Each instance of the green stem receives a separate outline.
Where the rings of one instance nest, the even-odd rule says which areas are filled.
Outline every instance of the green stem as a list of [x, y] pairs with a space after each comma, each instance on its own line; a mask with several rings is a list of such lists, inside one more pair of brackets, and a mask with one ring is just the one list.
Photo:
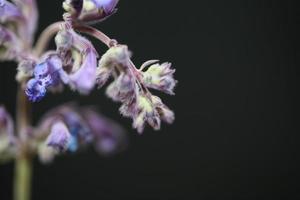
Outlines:
[[31, 159], [27, 156], [22, 156], [16, 159], [15, 168], [14, 190], [14, 200], [30, 200], [31, 196], [31, 182], [32, 170]]
[[28, 140], [27, 135], [27, 131], [30, 124], [30, 104], [27, 99], [21, 86], [22, 84], [19, 87], [17, 97], [17, 109], [16, 113], [17, 127], [17, 132], [20, 140], [19, 141], [20, 154], [17, 157], [15, 163], [14, 192], [14, 200], [30, 200], [31, 192], [31, 186], [32, 166], [32, 162], [29, 149], [27, 143]]

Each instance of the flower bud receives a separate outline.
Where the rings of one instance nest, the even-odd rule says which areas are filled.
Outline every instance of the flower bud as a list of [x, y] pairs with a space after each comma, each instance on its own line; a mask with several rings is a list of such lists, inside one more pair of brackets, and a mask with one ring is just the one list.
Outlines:
[[16, 80], [19, 82], [23, 82], [27, 80], [29, 78], [33, 76], [33, 71], [36, 64], [36, 62], [35, 61], [30, 59], [26, 59], [26, 60], [21, 61], [18, 66], [17, 71]]
[[127, 66], [130, 58], [130, 53], [127, 46], [125, 45], [117, 45], [119, 46], [112, 47], [103, 55], [102, 56], [99, 62], [99, 68], [105, 67], [110, 68], [114, 67], [118, 65], [125, 66]]
[[175, 72], [175, 70], [171, 69], [171, 64], [169, 63], [164, 63], [160, 65], [158, 64], [151, 65], [147, 71], [143, 73], [143, 79], [146, 86], [147, 87], [159, 90], [172, 95], [174, 94], [173, 90], [176, 85], [177, 81], [174, 79], [173, 75]]
[[134, 97], [134, 93], [136, 89], [136, 84], [131, 76], [125, 73], [122, 73], [116, 80], [109, 85], [106, 91], [107, 96], [117, 102], [124, 102], [131, 101]]

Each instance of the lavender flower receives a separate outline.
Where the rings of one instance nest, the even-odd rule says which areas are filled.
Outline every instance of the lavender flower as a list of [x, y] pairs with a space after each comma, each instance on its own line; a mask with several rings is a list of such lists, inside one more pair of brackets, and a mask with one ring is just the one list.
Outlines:
[[122, 150], [126, 147], [127, 143], [126, 137], [125, 137], [123, 129], [115, 123], [107, 118], [101, 115], [100, 115], [91, 108], [86, 108], [84, 109], [83, 110], [83, 116], [89, 126], [94, 138], [95, 142], [95, 147], [97, 151], [101, 154], [105, 155], [109, 155], [113, 154]]
[[[74, 152], [78, 150], [78, 148], [82, 148], [88, 144], [94, 144], [95, 148], [100, 154], [109, 155], [121, 151], [126, 145], [126, 138], [122, 128], [112, 121], [100, 115], [91, 108], [82, 108], [72, 105], [66, 105], [54, 109], [45, 115], [39, 124], [35, 132], [35, 138], [47, 138], [45, 142], [41, 141], [37, 147], [41, 161], [46, 162], [51, 162], [52, 159], [61, 152]], [[50, 150], [49, 147], [51, 147], [55, 150]]]
[[104, 20], [116, 12], [115, 8], [118, 2], [118, 0], [65, 0], [63, 4], [63, 8], [75, 19], [84, 22], [92, 23], [99, 22]]
[[68, 147], [69, 144], [71, 140], [71, 135], [68, 129], [64, 123], [60, 121], [58, 122], [56, 122], [52, 125], [51, 132], [47, 139], [46, 144], [60, 151], [65, 151]]

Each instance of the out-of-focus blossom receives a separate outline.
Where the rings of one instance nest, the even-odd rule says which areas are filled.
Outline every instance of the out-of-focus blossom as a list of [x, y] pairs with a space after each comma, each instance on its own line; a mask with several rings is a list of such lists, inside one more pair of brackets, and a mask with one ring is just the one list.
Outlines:
[[24, 54], [29, 51], [33, 41], [36, 28], [38, 14], [35, 0], [15, 0], [11, 2], [4, 0], [0, 0], [0, 46], [1, 50], [0, 57], [1, 60], [18, 60], [21, 54]]
[[63, 7], [73, 18], [83, 22], [92, 23], [102, 21], [104, 20], [116, 12], [116, 6], [118, 2], [118, 0], [65, 0], [63, 4]]
[[96, 150], [101, 154], [105, 155], [109, 155], [117, 152], [124, 149], [127, 145], [127, 140], [125, 136], [124, 131], [121, 127], [112, 121], [96, 112], [91, 108], [86, 108], [82, 110], [83, 116], [89, 126], [91, 131], [94, 138], [94, 142]]
[[[115, 123], [99, 114], [92, 108], [80, 108], [73, 105], [66, 105], [54, 109], [46, 114], [42, 119], [37, 128], [34, 137], [40, 139], [39, 145], [37, 147], [41, 161], [49, 162], [58, 154], [65, 151], [70, 152], [74, 152], [81, 148], [82, 148], [89, 144], [93, 144], [95, 148], [100, 154], [109, 155], [117, 152], [123, 149], [126, 145], [127, 141], [123, 129]], [[48, 147], [54, 149], [54, 151], [49, 149]], [[42, 138], [48, 138], [43, 140]]]
[[12, 3], [5, 0], [0, 0], [0, 23], [5, 23], [11, 21], [16, 21], [22, 19], [23, 17], [22, 11], [17, 6]]
[[18, 54], [19, 53], [20, 53], [22, 49], [20, 45], [20, 41], [16, 35], [15, 34], [15, 33], [8, 29], [0, 25], [0, 60], [12, 60], [17, 58]]
[[67, 150], [68, 147], [71, 140], [71, 135], [68, 129], [64, 123], [60, 121], [59, 121], [57, 122], [56, 122], [52, 125], [50, 134], [47, 139], [46, 142], [47, 145], [56, 149], [60, 151], [64, 151]]
[[13, 121], [11, 117], [4, 107], [0, 105], [0, 162], [1, 162], [12, 159], [15, 154], [15, 150], [16, 152], [14, 141], [15, 143], [14, 130], [14, 125]]

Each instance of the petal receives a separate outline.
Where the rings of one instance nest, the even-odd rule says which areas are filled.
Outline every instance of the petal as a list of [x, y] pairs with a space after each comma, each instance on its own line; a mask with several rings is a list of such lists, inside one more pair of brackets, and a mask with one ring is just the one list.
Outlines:
[[74, 73], [75, 74], [70, 75], [70, 83], [72, 88], [78, 90], [79, 92], [83, 94], [87, 94], [94, 88], [96, 81], [96, 75], [97, 59], [97, 55], [95, 51], [93, 49], [89, 48], [90, 49], [87, 49], [85, 53], [85, 57], [83, 63], [79, 69], [79, 70]]

